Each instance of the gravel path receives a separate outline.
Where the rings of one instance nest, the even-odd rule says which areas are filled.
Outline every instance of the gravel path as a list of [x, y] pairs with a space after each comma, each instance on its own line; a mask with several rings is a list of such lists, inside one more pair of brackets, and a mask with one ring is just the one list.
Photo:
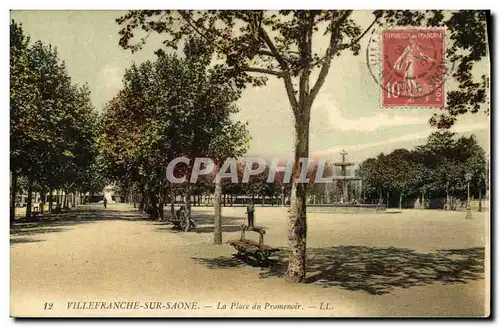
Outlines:
[[[193, 214], [199, 225], [196, 231], [187, 233], [173, 231], [170, 224], [145, 220], [138, 211], [125, 204], [111, 204], [106, 211], [100, 206], [80, 206], [75, 210], [50, 220], [16, 223], [11, 230], [11, 316], [296, 316], [482, 316], [486, 314], [488, 280], [484, 279], [484, 252], [488, 213], [474, 213], [474, 219], [466, 220], [463, 212], [405, 210], [401, 213], [387, 214], [344, 214], [310, 213], [308, 217], [308, 284], [289, 284], [282, 276], [286, 261], [286, 210], [282, 208], [256, 208], [256, 224], [268, 228], [264, 243], [283, 248], [272, 267], [263, 268], [250, 266], [233, 257], [234, 249], [227, 244], [212, 246], [212, 208], [194, 207]], [[224, 240], [239, 238], [239, 225], [245, 222], [245, 209], [241, 207], [223, 208]]]

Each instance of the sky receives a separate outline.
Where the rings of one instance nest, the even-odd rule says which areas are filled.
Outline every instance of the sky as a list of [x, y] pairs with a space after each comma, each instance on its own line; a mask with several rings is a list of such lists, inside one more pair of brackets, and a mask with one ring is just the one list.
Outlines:
[[[328, 76], [312, 107], [310, 129], [310, 152], [314, 155], [320, 155], [339, 160], [342, 148], [347, 151], [349, 160], [359, 162], [382, 152], [387, 153], [398, 148], [411, 148], [424, 143], [429, 134], [436, 130], [427, 123], [434, 112], [439, 113], [439, 109], [414, 108], [410, 109], [381, 109], [381, 88], [374, 80], [367, 66], [365, 54], [367, 43], [366, 37], [362, 42], [360, 54], [356, 57], [348, 51], [333, 60]], [[12, 11], [11, 18], [22, 24], [25, 32], [34, 40], [39, 40], [57, 47], [60, 58], [66, 62], [68, 72], [74, 82], [89, 85], [94, 105], [98, 111], [119, 91], [124, 71], [134, 62], [138, 63], [154, 58], [153, 52], [161, 46], [161, 37], [152, 33], [145, 47], [134, 54], [118, 46], [119, 37], [118, 33], [119, 27], [114, 20], [126, 12], [122, 11]], [[292, 113], [282, 81], [271, 76], [265, 87], [247, 87], [238, 103], [240, 112], [232, 118], [247, 122], [252, 139], [247, 155], [276, 156], [288, 157], [293, 154], [294, 125]], [[485, 150], [489, 152], [489, 116], [482, 113], [460, 116], [452, 131], [468, 136], [474, 133]], [[368, 26], [372, 19], [369, 11], [356, 11], [353, 18], [362, 26]], [[489, 74], [489, 63], [485, 60], [474, 67], [475, 75]], [[323, 54], [327, 44], [326, 38], [318, 37], [313, 40], [316, 50]], [[310, 80], [314, 81], [317, 75], [313, 74]]]

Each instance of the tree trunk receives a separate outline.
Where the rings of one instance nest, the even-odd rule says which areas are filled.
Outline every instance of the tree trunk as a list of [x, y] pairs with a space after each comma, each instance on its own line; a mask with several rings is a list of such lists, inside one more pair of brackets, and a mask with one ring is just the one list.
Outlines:
[[387, 193], [387, 199], [386, 197], [387, 204], [387, 208], [389, 208], [389, 197], [390, 195], [388, 190]]
[[218, 245], [223, 243], [222, 242], [222, 224], [221, 209], [222, 185], [220, 181], [218, 183], [217, 180], [215, 184], [214, 199], [214, 212], [215, 210], [214, 217], [214, 244]]
[[399, 209], [402, 209], [402, 205], [403, 193], [400, 193], [399, 204]]
[[143, 191], [141, 194], [141, 196], [139, 206], [139, 208], [142, 212], [145, 208], [145, 195]]
[[16, 172], [12, 172], [11, 177], [11, 183], [10, 198], [11, 196], [10, 205], [10, 223], [14, 222], [15, 218], [16, 199], [17, 189], [17, 179], [18, 177]]
[[53, 190], [50, 186], [49, 189], [49, 213], [52, 213], [53, 201], [53, 196], [52, 198], [53, 192]]
[[154, 189], [149, 192], [149, 196], [150, 210], [149, 215], [151, 219], [156, 220], [158, 217], [158, 200], [157, 191], [156, 193]]
[[146, 208], [146, 201], [147, 203], [146, 194], [146, 186], [144, 185], [142, 185], [140, 189], [139, 200], [139, 210], [143, 211], [144, 212]]
[[479, 189], [478, 196], [479, 194], [478, 198], [479, 202], [478, 207], [478, 212], [482, 212], [482, 198], [481, 189]]
[[41, 192], [40, 190], [40, 199], [41, 205], [39, 209], [41, 215], [45, 214], [44, 213], [45, 199], [45, 190], [43, 187]]
[[27, 199], [26, 214], [26, 218], [30, 218], [32, 214], [32, 200], [33, 186], [33, 182], [31, 178], [31, 176], [28, 181], [28, 192]]
[[164, 219], [164, 207], [165, 191], [163, 187], [160, 187], [159, 197], [159, 201], [158, 210], [159, 214], [158, 216], [159, 220], [163, 221]]
[[265, 205], [265, 196], [263, 193], [262, 198], [262, 207], [266, 206]]
[[68, 203], [69, 205], [68, 198], [68, 190], [65, 189], [64, 191], [63, 206], [64, 208], [68, 208]]
[[175, 217], [175, 194], [172, 192], [170, 197], [171, 201], [170, 208], [172, 217]]
[[186, 219], [185, 226], [185, 232], [189, 231], [191, 227], [190, 225], [191, 215], [191, 189], [190, 185], [187, 185], [185, 193], [185, 215]]
[[307, 108], [300, 108], [301, 110], [295, 117], [295, 147], [294, 162], [292, 176], [292, 181], [291, 200], [288, 223], [289, 264], [286, 275], [286, 279], [292, 282], [304, 282], [306, 273], [306, 252], [307, 230], [306, 210], [307, 192], [307, 183], [297, 183], [302, 167], [303, 162], [299, 162], [300, 158], [308, 157], [309, 149], [309, 136], [310, 106]]
[[[169, 200], [169, 191], [167, 186], [164, 186], [163, 197], [163, 207], [164, 205], [165, 207]], [[161, 213], [162, 211], [162, 219], [165, 219], [165, 212], [163, 208], [162, 207]]]

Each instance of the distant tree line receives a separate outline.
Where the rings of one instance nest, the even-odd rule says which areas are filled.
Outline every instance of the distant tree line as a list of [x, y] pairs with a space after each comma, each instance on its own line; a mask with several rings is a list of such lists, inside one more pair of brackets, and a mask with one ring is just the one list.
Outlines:
[[77, 191], [82, 193], [102, 188], [102, 179], [97, 177], [96, 152], [94, 145], [96, 131], [97, 115], [91, 103], [88, 86], [74, 84], [69, 76], [64, 62], [59, 59], [57, 49], [40, 41], [33, 42], [24, 33], [21, 25], [12, 20], [10, 27], [10, 157], [11, 191], [10, 216], [12, 222], [15, 216], [16, 194], [21, 190], [27, 193], [26, 217], [31, 217], [33, 192], [39, 192], [42, 203], [40, 210], [44, 209], [45, 193], [49, 193], [50, 211], [52, 207], [52, 195], [55, 190], [64, 190], [66, 194], [73, 193], [73, 200]]
[[488, 186], [488, 160], [486, 154], [473, 135], [469, 137], [459, 137], [454, 133], [447, 131], [442, 132], [438, 131], [431, 134], [428, 138], [426, 144], [417, 147], [413, 150], [397, 149], [388, 154], [382, 153], [375, 158], [369, 158], [361, 163], [357, 172], [363, 179], [363, 190], [365, 199], [370, 202], [389, 203], [391, 197], [399, 196], [399, 206], [402, 207], [404, 198], [418, 198], [421, 204], [425, 205], [429, 199], [444, 198], [443, 204], [444, 208], [452, 208], [453, 198], [463, 200], [467, 199], [467, 187], [466, 174], [471, 174], [470, 187], [471, 196], [476, 195], [480, 200], [484, 195]]

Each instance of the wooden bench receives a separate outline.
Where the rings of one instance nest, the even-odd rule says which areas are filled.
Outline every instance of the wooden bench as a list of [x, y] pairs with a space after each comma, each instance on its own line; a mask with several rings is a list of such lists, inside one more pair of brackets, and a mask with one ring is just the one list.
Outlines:
[[[268, 246], [264, 244], [264, 237], [265, 231], [263, 227], [250, 227], [242, 224], [241, 229], [241, 236], [239, 240], [231, 240], [227, 242], [234, 247], [238, 252], [236, 256], [245, 259], [252, 257], [256, 259], [259, 264], [266, 263], [270, 255], [271, 255], [275, 252], [279, 251], [279, 249]], [[253, 231], [259, 233], [259, 241], [258, 243], [252, 240], [246, 239], [245, 236], [246, 231]]]
[[[176, 229], [184, 230], [185, 226], [184, 217], [181, 218], [180, 214], [181, 215], [182, 214], [178, 209], [175, 214], [175, 216], [167, 220], [174, 225], [173, 228]], [[196, 228], [197, 226], [196, 222], [191, 218], [190, 219], [190, 227], [192, 228]]]
[[168, 220], [168, 221], [174, 225], [173, 228], [176, 229], [182, 229], [182, 223], [180, 219], [173, 218]]

